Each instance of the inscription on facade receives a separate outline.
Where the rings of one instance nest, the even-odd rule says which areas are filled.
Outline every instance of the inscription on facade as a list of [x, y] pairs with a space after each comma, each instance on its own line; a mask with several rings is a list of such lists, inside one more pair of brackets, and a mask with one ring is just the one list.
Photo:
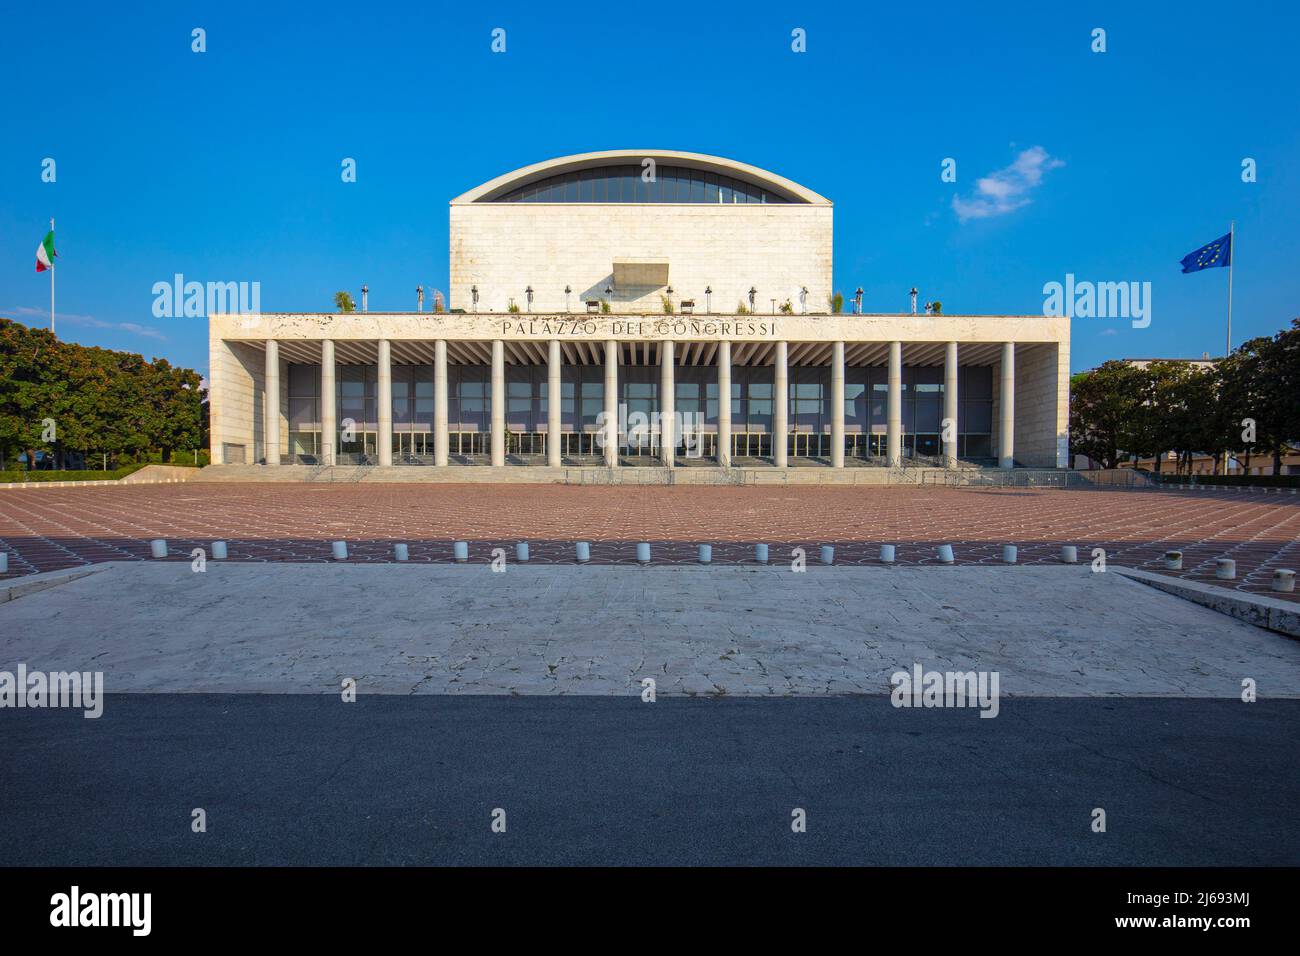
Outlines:
[[774, 322], [762, 319], [730, 318], [711, 319], [686, 317], [657, 319], [637, 318], [566, 319], [558, 317], [520, 320], [506, 319], [500, 322], [501, 336], [531, 336], [561, 338], [568, 336], [609, 338], [635, 341], [678, 338], [750, 340], [771, 339], [775, 337], [776, 327]]

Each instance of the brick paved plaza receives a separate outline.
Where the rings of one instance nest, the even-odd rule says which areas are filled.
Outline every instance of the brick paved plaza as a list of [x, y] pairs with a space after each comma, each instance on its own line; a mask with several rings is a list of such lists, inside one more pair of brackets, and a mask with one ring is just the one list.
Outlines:
[[958, 564], [1000, 564], [1002, 543], [1015, 543], [1025, 564], [1055, 563], [1061, 544], [1075, 544], [1083, 562], [1095, 547], [1105, 548], [1108, 563], [1159, 571], [1164, 550], [1184, 550], [1184, 577], [1213, 582], [1214, 558], [1228, 555], [1237, 561], [1239, 589], [1266, 592], [1274, 568], [1300, 566], [1300, 497], [1241, 492], [1003, 490], [823, 487], [786, 488], [633, 486], [199, 483], [0, 491], [0, 545], [10, 553], [9, 577], [112, 560], [147, 559], [150, 538], [168, 538], [174, 560], [188, 560], [190, 548], [228, 540], [231, 561], [328, 561], [331, 540], [347, 539], [352, 561], [391, 561], [392, 542], [408, 542], [413, 562], [449, 562], [453, 539], [469, 540], [472, 561], [488, 561], [492, 547], [504, 546], [513, 561], [515, 541], [528, 539], [534, 563], [572, 562], [572, 540], [591, 541], [593, 563], [634, 563], [635, 542], [652, 541], [655, 562], [693, 563], [696, 543], [713, 543], [715, 563], [751, 561], [753, 541], [768, 542], [773, 560], [787, 560], [793, 546], [804, 546], [815, 564], [818, 544], [835, 544], [837, 563], [875, 564], [880, 543], [895, 543], [900, 565], [933, 564], [936, 544], [952, 543]]

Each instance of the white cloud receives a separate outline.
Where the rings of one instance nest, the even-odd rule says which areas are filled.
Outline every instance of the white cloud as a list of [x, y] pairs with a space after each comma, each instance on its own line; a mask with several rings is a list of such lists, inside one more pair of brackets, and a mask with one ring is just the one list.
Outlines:
[[121, 329], [141, 336], [153, 338], [160, 340], [165, 340], [165, 336], [155, 330], [133, 323], [119, 323], [117, 327]]
[[1035, 146], [1021, 152], [1010, 165], [977, 180], [975, 195], [966, 198], [954, 196], [952, 206], [960, 221], [993, 217], [1008, 214], [1031, 203], [1029, 194], [1041, 184], [1045, 172], [1064, 165], [1063, 161], [1050, 156], [1041, 146]]
[[[166, 341], [166, 337], [157, 330], [134, 323], [127, 322], [117, 323], [101, 320], [89, 315], [70, 313], [64, 314], [56, 311], [55, 316], [56, 323], [103, 329], [115, 329], [143, 337]], [[48, 319], [49, 315], [48, 310], [25, 307], [19, 307], [8, 310], [11, 315]]]

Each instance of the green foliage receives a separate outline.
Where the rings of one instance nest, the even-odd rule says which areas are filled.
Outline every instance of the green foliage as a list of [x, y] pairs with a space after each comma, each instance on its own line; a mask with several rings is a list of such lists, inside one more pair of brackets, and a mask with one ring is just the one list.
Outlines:
[[[1213, 367], [1202, 368], [1183, 362], [1154, 362], [1145, 368], [1114, 360], [1071, 379], [1070, 438], [1072, 451], [1089, 456], [1106, 467], [1116, 467], [1123, 456], [1153, 457], [1160, 472], [1164, 454], [1175, 452], [1175, 470], [1181, 470], [1194, 454], [1272, 455], [1275, 475], [1280, 469], [1282, 455], [1300, 441], [1300, 321], [1274, 335], [1251, 339]], [[1246, 440], [1246, 423], [1254, 422], [1254, 443]]]
[[[14, 465], [22, 452], [49, 451], [60, 464], [68, 452], [123, 454], [139, 461], [154, 453], [160, 462], [168, 462], [174, 451], [190, 452], [207, 444], [207, 407], [198, 372], [174, 367], [163, 358], [147, 363], [142, 356], [60, 341], [48, 332], [0, 318], [0, 452], [6, 465]], [[43, 437], [45, 419], [53, 419], [56, 441], [46, 441]]]
[[610, 303], [606, 300], [602, 300], [600, 304], [600, 309], [602, 314], [608, 314], [611, 312], [611, 308]]
[[674, 314], [674, 307], [670, 298], [666, 295], [660, 295], [663, 314]]
[[1141, 405], [1141, 371], [1122, 361], [1109, 361], [1094, 370], [1076, 375], [1071, 380], [1070, 429], [1070, 443], [1073, 453], [1087, 455], [1108, 468], [1117, 467], [1121, 451], [1130, 451], [1131, 427]]
[[356, 307], [353, 299], [349, 292], [340, 290], [334, 294], [334, 303], [339, 312], [346, 313], [350, 313], [354, 312]]
[[779, 305], [779, 311], [783, 314], [793, 314], [793, 309], [792, 304], [790, 300], [786, 300]]
[[520, 313], [520, 308], [517, 303], [511, 302], [508, 307], [508, 312], [514, 314]]
[[736, 314], [746, 315], [750, 314], [750, 310], [743, 301], [737, 303]]
[[837, 291], [830, 297], [829, 302], [830, 309], [832, 314], [841, 314], [843, 309], [844, 299], [843, 294]]
[[118, 480], [146, 467], [146, 462], [124, 466], [107, 471], [93, 470], [38, 470], [29, 472], [16, 470], [0, 471], [0, 483], [34, 482]]

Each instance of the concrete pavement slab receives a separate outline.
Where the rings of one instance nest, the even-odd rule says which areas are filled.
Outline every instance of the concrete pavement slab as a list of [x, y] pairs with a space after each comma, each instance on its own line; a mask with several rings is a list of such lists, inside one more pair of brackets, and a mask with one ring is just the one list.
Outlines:
[[1300, 643], [1111, 573], [1093, 573], [1086, 567], [813, 568], [801, 574], [779, 567], [511, 566], [501, 574], [484, 565], [241, 564], [210, 562], [201, 574], [182, 562], [112, 563], [104, 571], [0, 605], [0, 669], [103, 670], [107, 692], [338, 693], [343, 677], [356, 678], [360, 694], [639, 694], [647, 676], [667, 695], [784, 695], [885, 694], [892, 674], [920, 662], [927, 670], [997, 671], [1004, 696], [1173, 696], [1238, 698], [1246, 677], [1256, 682], [1260, 696], [1300, 697]]

